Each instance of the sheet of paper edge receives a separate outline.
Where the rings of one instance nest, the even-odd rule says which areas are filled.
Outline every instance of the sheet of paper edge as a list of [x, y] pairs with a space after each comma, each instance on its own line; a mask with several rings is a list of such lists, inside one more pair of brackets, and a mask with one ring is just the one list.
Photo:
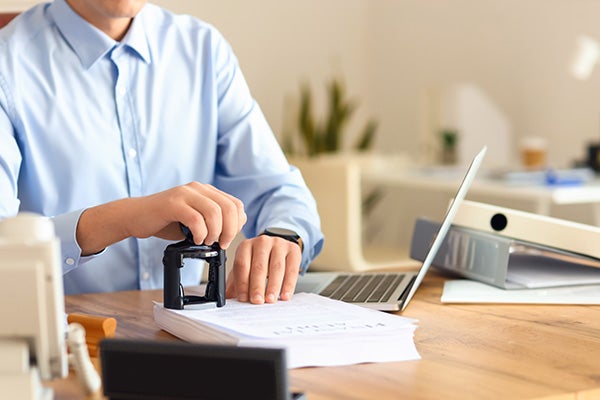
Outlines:
[[460, 280], [449, 280], [445, 282], [443, 292], [441, 299], [442, 303], [491, 303], [514, 304], [561, 304], [594, 305], [600, 304], [600, 285], [586, 285], [537, 289], [517, 289], [507, 290], [470, 280], [462, 279]]

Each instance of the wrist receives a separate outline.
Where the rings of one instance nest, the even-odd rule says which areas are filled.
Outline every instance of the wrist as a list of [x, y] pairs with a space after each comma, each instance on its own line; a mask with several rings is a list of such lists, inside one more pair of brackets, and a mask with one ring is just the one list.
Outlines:
[[76, 230], [76, 240], [81, 249], [83, 255], [94, 254], [100, 252], [110, 245], [131, 236], [128, 229], [127, 219], [130, 213], [128, 211], [129, 199], [123, 199], [100, 205], [89, 208], [83, 211], [79, 219]]
[[303, 251], [303, 243], [302, 239], [295, 231], [288, 229], [284, 228], [272, 227], [268, 227], [259, 235], [265, 235], [274, 237], [278, 237], [296, 244], [299, 246], [301, 251]]

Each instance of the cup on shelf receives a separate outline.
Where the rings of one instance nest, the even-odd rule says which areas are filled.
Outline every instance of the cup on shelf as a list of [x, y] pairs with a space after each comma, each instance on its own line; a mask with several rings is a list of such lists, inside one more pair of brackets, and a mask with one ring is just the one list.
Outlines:
[[534, 136], [526, 136], [520, 142], [520, 147], [521, 161], [524, 168], [530, 170], [544, 169], [547, 165], [547, 156], [548, 148], [547, 141], [545, 138]]

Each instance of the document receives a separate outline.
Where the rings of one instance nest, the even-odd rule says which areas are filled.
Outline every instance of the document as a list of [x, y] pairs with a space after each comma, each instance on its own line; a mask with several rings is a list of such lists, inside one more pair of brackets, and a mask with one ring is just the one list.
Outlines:
[[571, 256], [557, 252], [548, 255], [548, 252], [537, 251], [530, 254], [524, 253], [520, 256], [520, 262], [515, 262], [507, 268], [506, 280], [513, 283], [517, 286], [527, 288], [539, 288], [564, 286], [600, 284], [600, 264], [597, 259], [589, 260], [579, 256]]
[[547, 288], [506, 290], [479, 282], [470, 280], [450, 280], [445, 282], [443, 292], [441, 299], [442, 303], [496, 303], [519, 304], [565, 304], [596, 305], [600, 304], [600, 285], [582, 285]]
[[228, 344], [257, 347], [278, 347], [286, 349], [288, 368], [347, 365], [359, 363], [413, 360], [421, 358], [413, 341], [417, 320], [373, 310], [309, 293], [298, 293], [289, 301], [280, 301], [276, 303], [256, 305], [228, 299], [226, 305], [220, 308], [174, 310], [165, 308], [159, 303], [154, 303], [154, 318], [160, 328], [186, 341]]

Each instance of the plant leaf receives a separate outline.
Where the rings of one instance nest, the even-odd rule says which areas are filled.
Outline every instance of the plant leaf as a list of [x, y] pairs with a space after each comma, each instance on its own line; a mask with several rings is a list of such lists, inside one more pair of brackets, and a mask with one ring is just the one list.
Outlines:
[[316, 144], [315, 137], [315, 122], [312, 113], [312, 98], [309, 86], [306, 84], [301, 87], [299, 120], [298, 123], [299, 123], [300, 133], [304, 143], [306, 151], [309, 156], [315, 155], [315, 148]]
[[370, 149], [373, 145], [376, 132], [378, 128], [378, 123], [375, 119], [370, 119], [367, 123], [364, 129], [362, 134], [359, 138], [355, 145], [355, 149], [359, 151], [366, 151]]
[[376, 187], [366, 194], [362, 201], [362, 213], [363, 217], [368, 217], [371, 213], [375, 207], [381, 200], [386, 192], [380, 187]]

